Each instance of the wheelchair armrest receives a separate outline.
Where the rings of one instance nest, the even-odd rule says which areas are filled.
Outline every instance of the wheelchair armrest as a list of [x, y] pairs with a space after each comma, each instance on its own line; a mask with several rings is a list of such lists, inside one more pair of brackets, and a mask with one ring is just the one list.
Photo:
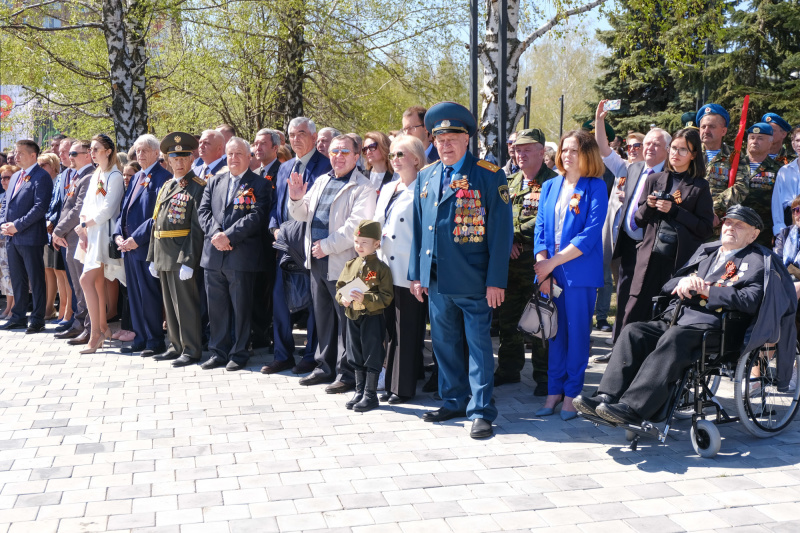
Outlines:
[[653, 305], [652, 312], [652, 318], [656, 317], [665, 311], [669, 304], [672, 299], [672, 296], [664, 295], [660, 295], [652, 298]]

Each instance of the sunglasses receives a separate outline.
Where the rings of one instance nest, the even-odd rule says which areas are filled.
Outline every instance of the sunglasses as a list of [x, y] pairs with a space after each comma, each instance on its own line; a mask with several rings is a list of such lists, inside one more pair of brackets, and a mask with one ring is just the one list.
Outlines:
[[[792, 213], [795, 214], [800, 214], [800, 206], [799, 206], [792, 208]], [[1, 178], [4, 179], [9, 179], [7, 178]]]
[[641, 149], [642, 147], [642, 143], [635, 143], [631, 144], [628, 144], [627, 147], [629, 150], [636, 149]]
[[72, 157], [76, 157], [80, 154], [86, 154], [89, 152], [82, 152], [72, 151], [67, 154]]
[[364, 154], [375, 151], [379, 148], [378, 147], [377, 143], [372, 143], [374, 144], [367, 145], [363, 147], [361, 151]]
[[390, 160], [404, 158], [406, 154], [401, 151], [399, 151], [395, 153], [390, 153], [389, 156]]
[[352, 151], [353, 150], [345, 149], [333, 149], [329, 151], [330, 154], [335, 155], [341, 154], [345, 155], [349, 155]]

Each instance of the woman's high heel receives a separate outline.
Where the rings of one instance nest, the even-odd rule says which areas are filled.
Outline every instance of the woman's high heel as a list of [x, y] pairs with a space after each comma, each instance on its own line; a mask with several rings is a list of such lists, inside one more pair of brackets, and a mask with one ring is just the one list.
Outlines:
[[554, 414], [555, 409], [559, 404], [563, 402], [564, 398], [563, 394], [553, 407], [543, 407], [538, 410], [533, 414], [536, 416], [550, 416]]
[[111, 328], [104, 329], [106, 330], [101, 331], [101, 336], [104, 342], [112, 339], [112, 333]]
[[102, 347], [105, 337], [101, 335], [97, 342], [95, 343], [90, 340], [88, 348], [80, 351], [79, 354], [90, 354], [95, 353], [98, 349]]

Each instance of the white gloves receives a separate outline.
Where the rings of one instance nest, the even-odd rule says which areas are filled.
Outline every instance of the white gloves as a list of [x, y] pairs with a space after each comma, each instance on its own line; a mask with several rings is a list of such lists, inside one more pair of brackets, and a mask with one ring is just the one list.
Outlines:
[[179, 272], [179, 279], [184, 281], [189, 279], [192, 277], [193, 273], [193, 269], [185, 265], [182, 265]]
[[156, 278], [160, 277], [159, 276], [157, 271], [153, 262], [152, 262], [150, 263], [149, 264], [149, 271], [152, 276]]

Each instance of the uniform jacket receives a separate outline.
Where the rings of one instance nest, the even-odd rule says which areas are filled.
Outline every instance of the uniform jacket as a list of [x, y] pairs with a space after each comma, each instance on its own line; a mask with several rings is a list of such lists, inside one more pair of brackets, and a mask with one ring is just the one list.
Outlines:
[[126, 239], [132, 236], [138, 247], [132, 251], [124, 253], [139, 261], [146, 261], [148, 256], [149, 244], [153, 222], [153, 213], [160, 188], [173, 176], [157, 162], [150, 172], [150, 180], [145, 186], [146, 178], [142, 171], [132, 178], [126, 191], [113, 235], [115, 240], [117, 234]]
[[[674, 173], [666, 172], [658, 172], [648, 177], [640, 198], [639, 208], [635, 215], [635, 221], [638, 226], [645, 229], [642, 242], [637, 248], [636, 270], [633, 277], [630, 294], [640, 294], [651, 257], [651, 253], [655, 243], [660, 221], [666, 219], [673, 223], [678, 235], [677, 256], [670, 259], [672, 263], [671, 271], [675, 271], [688, 260], [702, 243], [711, 236], [713, 224], [713, 204], [708, 183], [705, 179], [684, 177], [674, 194], [680, 193], [680, 203], [674, 202], [669, 213], [662, 213], [655, 208], [649, 207], [647, 203], [647, 196], [655, 191], [670, 191], [673, 186]], [[650, 289], [657, 293], [658, 285]], [[659, 255], [658, 260], [668, 259]]]
[[[736, 178], [732, 187], [728, 187], [729, 174], [731, 165], [731, 149], [728, 145], [723, 143], [719, 152], [707, 165], [706, 179], [709, 183], [714, 205], [714, 210], [720, 219], [731, 205], [741, 204], [747, 194], [747, 186], [749, 171], [744, 152], [740, 158]], [[703, 146], [703, 160], [708, 161], [705, 149]]]
[[[363, 258], [356, 257], [347, 262], [338, 279], [336, 286], [337, 290], [358, 277], [370, 288], [364, 295], [364, 301], [360, 303], [353, 302], [345, 308], [345, 314], [348, 319], [354, 320], [363, 315], [377, 315], [382, 314], [384, 309], [390, 305], [393, 299], [393, 284], [392, 273], [389, 267], [377, 258], [377, 254], [371, 254]], [[343, 306], [341, 295], [337, 292], [336, 299], [339, 304]], [[355, 309], [360, 306], [364, 309]]]
[[[752, 208], [760, 215], [766, 226], [759, 235], [758, 243], [771, 248], [773, 235], [769, 223], [773, 220], [772, 211], [772, 199], [778, 173], [782, 166], [771, 158], [767, 156], [754, 172], [749, 172], [747, 180], [747, 190], [746, 195], [741, 204]], [[749, 158], [743, 155], [748, 172], [749, 170]]]
[[53, 232], [53, 234], [61, 238], [67, 238], [74, 230], [80, 221], [80, 215], [87, 189], [93, 173], [95, 169], [90, 165], [72, 179], [69, 189], [67, 189], [59, 220]]
[[[568, 285], [574, 287], [600, 287], [604, 285], [603, 266], [602, 229], [606, 214], [608, 202], [605, 181], [601, 178], [580, 177], [572, 195], [579, 195], [577, 214], [571, 207], [567, 207], [562, 230], [560, 249], [564, 250], [570, 243], [582, 251], [582, 255], [560, 266]], [[543, 250], [552, 258], [555, 254], [555, 210], [564, 177], [560, 175], [544, 183], [536, 224], [534, 246], [534, 256]]]
[[414, 228], [408, 274], [408, 280], [419, 280], [423, 287], [430, 287], [432, 268], [435, 260], [437, 270], [438, 290], [441, 294], [470, 296], [485, 295], [487, 287], [505, 288], [507, 283], [509, 256], [513, 240], [513, 226], [507, 179], [504, 172], [497, 166], [477, 158], [468, 151], [460, 171], [451, 175], [451, 183], [461, 179], [468, 180], [468, 190], [458, 189], [474, 196], [479, 192], [484, 221], [482, 228], [478, 225], [461, 225], [466, 230], [480, 229], [483, 233], [477, 240], [462, 242], [466, 237], [462, 236], [455, 243], [457, 199], [457, 190], [449, 187], [441, 196], [441, 182], [444, 166], [440, 161], [423, 168], [419, 173], [415, 187], [414, 216]]
[[539, 203], [541, 195], [541, 187], [544, 182], [556, 176], [555, 172], [542, 163], [541, 167], [533, 179], [535, 183], [531, 189], [531, 180], [525, 179], [524, 174], [520, 171], [513, 174], [509, 177], [509, 191], [511, 200], [514, 229], [514, 242], [532, 246]]
[[[613, 250], [612, 257], [615, 259], [621, 256], [621, 252], [616, 249], [616, 243], [620, 232], [624, 231], [624, 222], [630, 206], [631, 198], [635, 193], [639, 180], [646, 165], [644, 161], [640, 161], [632, 164], [627, 168], [627, 174], [622, 187], [617, 186], [625, 193], [620, 206], [616, 192], [612, 191], [612, 198], [608, 205], [607, 217], [610, 217], [611, 229], [613, 236]], [[616, 212], [610, 213], [614, 208], [616, 208]], [[619, 177], [616, 182], [619, 184]]]
[[[269, 230], [279, 229], [281, 224], [285, 221], [283, 210], [288, 198], [288, 180], [291, 174], [293, 168], [298, 159], [295, 157], [283, 163], [278, 171], [275, 183], [276, 200], [269, 214]], [[326, 174], [332, 170], [330, 160], [319, 152], [315, 150], [315, 152], [310, 159], [303, 172], [303, 182], [308, 184], [309, 191], [318, 177], [322, 175]]]
[[[157, 199], [154, 216], [153, 233], [150, 238], [147, 262], [153, 262], [157, 271], [177, 271], [184, 265], [194, 270], [199, 265], [204, 238], [197, 211], [207, 182], [197, 177], [191, 169], [180, 181], [171, 179], [163, 186]], [[156, 232], [189, 230], [188, 235], [175, 237], [162, 236]]]
[[[251, 170], [247, 170], [243, 175], [234, 195], [227, 199], [229, 183], [231, 176], [229, 171], [219, 175], [207, 183], [198, 212], [201, 226], [205, 234], [201, 263], [202, 268], [217, 270], [231, 270], [253, 272], [263, 271], [265, 267], [264, 261], [263, 230], [267, 215], [273, 203], [273, 194], [268, 182]], [[223, 231], [230, 241], [232, 251], [219, 251], [211, 243], [211, 238], [219, 231]], [[234, 203], [235, 198], [247, 193], [251, 189], [255, 203], [244, 204]], [[244, 210], [237, 207], [244, 205]]]
[[8, 240], [16, 246], [44, 246], [48, 241], [46, 228], [45, 215], [51, 200], [53, 192], [53, 180], [48, 173], [36, 163], [30, 173], [25, 178], [16, 194], [14, 192], [18, 181], [21, 177], [22, 170], [15, 173], [11, 178], [6, 196], [6, 212], [5, 221], [14, 223], [17, 233]]
[[381, 247], [377, 252], [379, 259], [389, 265], [395, 285], [402, 287], [409, 287], [408, 270], [410, 251], [413, 235], [413, 223], [414, 195], [416, 180], [400, 193], [392, 205], [389, 218], [386, 217], [386, 208], [400, 180], [384, 185], [378, 198], [374, 219], [380, 223], [382, 227]]
[[[328, 257], [328, 281], [336, 280], [347, 262], [356, 255], [353, 245], [354, 231], [362, 220], [370, 220], [374, 217], [377, 194], [370, 181], [356, 169], [353, 170], [349, 180], [336, 194], [330, 208], [329, 236], [321, 241], [321, 249]], [[305, 240], [306, 268], [310, 269], [312, 254], [311, 223], [321, 195], [326, 185], [333, 175], [333, 170], [315, 180], [314, 185], [309, 189], [301, 200], [289, 202], [289, 212], [296, 220], [306, 222]]]

